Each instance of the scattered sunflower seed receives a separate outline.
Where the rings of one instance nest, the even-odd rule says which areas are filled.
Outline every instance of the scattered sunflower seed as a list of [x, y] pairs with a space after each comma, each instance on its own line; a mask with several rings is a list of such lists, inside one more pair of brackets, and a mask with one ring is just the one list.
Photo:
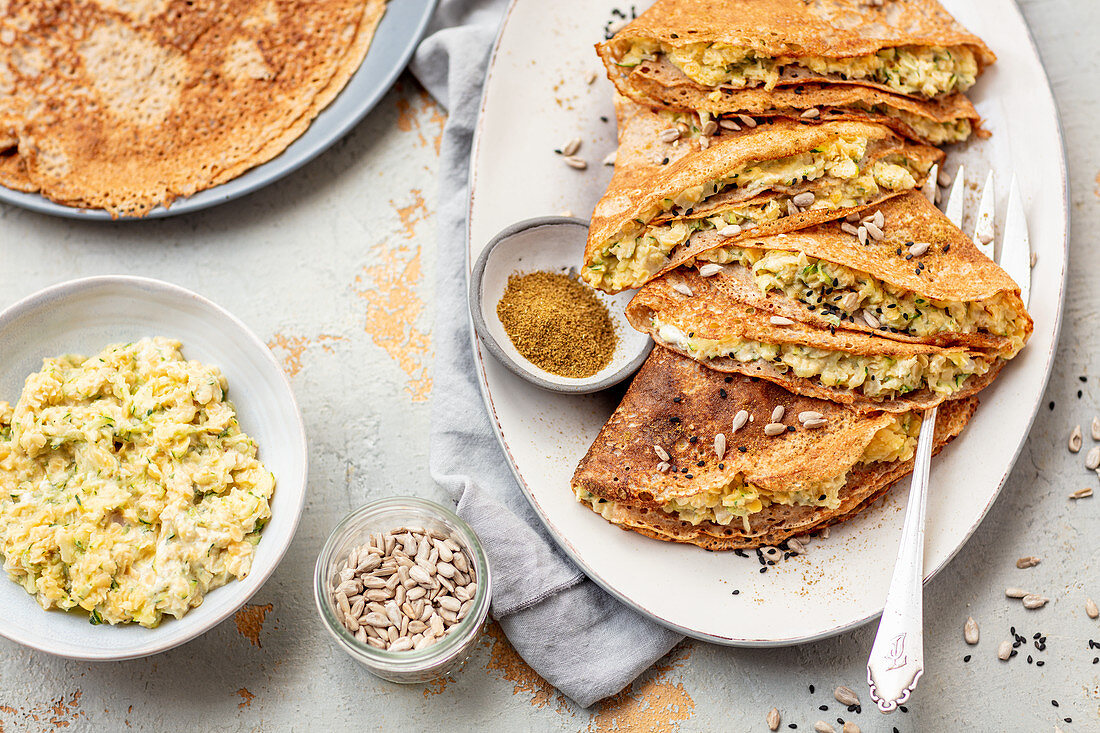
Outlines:
[[1007, 661], [1011, 656], [1013, 650], [1010, 642], [1006, 640], [1000, 643], [997, 654], [998, 658], [1003, 661]]
[[733, 417], [731, 435], [735, 433], [749, 421], [749, 414], [747, 410], [742, 409]]
[[1080, 489], [1070, 494], [1070, 498], [1074, 500], [1091, 497], [1093, 494], [1093, 490], [1090, 486], [1086, 488]]
[[777, 436], [785, 432], [786, 432], [786, 425], [779, 423], [770, 423], [764, 426], [764, 431], [765, 435], [771, 437]]
[[974, 645], [978, 643], [980, 636], [978, 624], [972, 617], [968, 617], [964, 625], [964, 640], [969, 645]]
[[738, 119], [746, 126], [750, 128], [754, 128], [757, 126], [757, 122], [751, 117], [745, 114], [738, 114]]
[[838, 304], [841, 308], [849, 313], [853, 311], [859, 306], [860, 298], [859, 293], [855, 292], [847, 292], [841, 299]]
[[771, 414], [771, 422], [775, 423], [779, 423], [783, 420], [785, 413], [785, 407], [781, 405], [777, 405], [773, 410]]
[[1096, 470], [1100, 465], [1100, 446], [1095, 446], [1089, 450], [1086, 456], [1085, 465], [1089, 470]]
[[666, 462], [670, 460], [670, 455], [662, 446], [658, 445], [653, 445], [653, 449], [655, 453], [661, 460]]
[[787, 213], [788, 216], [794, 216], [801, 212], [800, 208], [789, 198], [786, 203]]
[[737, 124], [734, 120], [730, 119], [722, 119], [718, 121], [721, 128], [733, 131], [740, 131], [742, 130], [741, 126]]
[[693, 293], [689, 286], [681, 282], [674, 282], [670, 285], [674, 290], [685, 296], [692, 297]]
[[864, 321], [870, 328], [875, 329], [879, 328], [881, 324], [876, 316], [868, 309], [864, 309], [861, 314]]
[[859, 705], [860, 701], [858, 695], [851, 689], [845, 686], [838, 686], [834, 692], [834, 698], [840, 703], [846, 706]]
[[701, 128], [701, 131], [704, 136], [710, 136], [714, 134], [718, 129], [718, 123], [714, 120], [709, 120], [703, 124]]
[[564, 162], [571, 167], [578, 170], [583, 170], [587, 168], [587, 163], [585, 160], [571, 155], [564, 158]]
[[1100, 610], [1094, 600], [1090, 598], [1087, 598], [1085, 604], [1085, 610], [1088, 617], [1092, 619], [1097, 619], [1100, 615]]
[[598, 73], [595, 71], [590, 71], [586, 79], [586, 83], [589, 85], [594, 84], [598, 78]]
[[1082, 433], [1080, 425], [1076, 425], [1071, 432], [1068, 442], [1068, 447], [1071, 453], [1078, 453], [1082, 446]]
[[804, 421], [802, 426], [806, 429], [816, 429], [821, 428], [827, 425], [827, 420], [823, 419], [813, 419]]
[[1094, 416], [1091, 423], [1091, 436], [1094, 441], [1100, 441], [1100, 417], [1096, 417]]
[[723, 266], [715, 263], [709, 263], [698, 267], [699, 274], [703, 277], [710, 277], [715, 275], [722, 271]]
[[730, 224], [717, 231], [720, 237], [729, 238], [740, 236], [744, 228], [736, 224]]
[[706, 136], [707, 135], [703, 135], [699, 137], [698, 142], [701, 149], [708, 149], [710, 145], [710, 137]]
[[806, 553], [806, 547], [802, 542], [795, 538], [791, 538], [787, 540], [788, 550], [792, 555], [800, 555]]
[[662, 461], [658, 463], [656, 468], [659, 472], [664, 473], [668, 472], [670, 468], [670, 463]]
[[977, 234], [976, 237], [977, 241], [981, 244], [987, 244], [993, 240], [993, 236], [992, 232], [988, 231], [984, 231]]
[[726, 452], [726, 447], [727, 447], [725, 435], [722, 433], [716, 433], [714, 440], [714, 450], [719, 462], [723, 459]]
[[603, 159], [602, 164], [605, 166], [614, 166], [616, 160], [617, 150], [613, 150]]
[[865, 225], [860, 225], [857, 230], [857, 236], [859, 241], [861, 245], [866, 245], [868, 241], [868, 231]]
[[681, 136], [680, 130], [674, 127], [663, 130], [658, 134], [658, 138], [661, 142], [668, 143], [678, 140]]
[[561, 154], [567, 157], [575, 155], [581, 147], [582, 142], [581, 138], [577, 137], [565, 143], [561, 148]]
[[788, 318], [781, 316], [771, 316], [769, 320], [772, 325], [781, 326], [789, 326], [794, 324], [794, 321]]
[[844, 721], [842, 728], [842, 733], [861, 733], [861, 729], [858, 725], [851, 721]]
[[766, 717], [766, 722], [770, 731], [777, 731], [781, 722], [780, 714], [777, 708], [773, 707], [768, 713]]
[[883, 239], [885, 235], [881, 228], [872, 221], [864, 222], [863, 226], [866, 230], [868, 235], [874, 240], [879, 241]]
[[843, 221], [840, 226], [841, 230], [853, 236], [858, 236], [858, 228], [853, 224], [846, 221]]
[[950, 186], [953, 181], [953, 176], [948, 173], [945, 169], [941, 168], [938, 175], [937, 180], [938, 185], [945, 188]]
[[930, 247], [930, 243], [915, 243], [908, 248], [908, 253], [915, 257], [918, 257], [926, 253]]
[[809, 420], [819, 420], [824, 418], [823, 414], [817, 411], [808, 410], [800, 412], [797, 417], [800, 422], [805, 422]]
[[876, 210], [874, 214], [871, 219], [875, 226], [882, 230], [885, 224], [885, 219], [884, 215], [881, 210]]
[[1009, 598], [1020, 599], [1028, 595], [1027, 591], [1019, 588], [1013, 587], [1008, 587], [1005, 591], [1005, 596]]
[[819, 720], [814, 724], [814, 728], [815, 733], [836, 733], [836, 732], [832, 725], [824, 721]]
[[1037, 594], [1028, 594], [1023, 597], [1022, 601], [1024, 608], [1031, 610], [1039, 609], [1046, 605], [1049, 601], [1049, 599]]
[[1037, 566], [1041, 562], [1040, 558], [1033, 556], [1026, 556], [1018, 559], [1015, 566], [1019, 569], [1025, 569]]
[[815, 202], [815, 194], [809, 190], [792, 196], [793, 203], [801, 208], [804, 208], [810, 206]]

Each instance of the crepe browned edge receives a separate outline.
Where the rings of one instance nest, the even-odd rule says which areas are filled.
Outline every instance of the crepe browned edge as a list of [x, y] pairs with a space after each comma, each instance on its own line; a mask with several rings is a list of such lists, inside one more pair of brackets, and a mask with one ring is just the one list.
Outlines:
[[[606, 191], [594, 209], [583, 262], [588, 267], [610, 242], [620, 236], [631, 222], [665, 220], [670, 215], [660, 214], [644, 220], [646, 214], [659, 206], [662, 200], [675, 197], [691, 187], [715, 180], [750, 163], [781, 158], [811, 150], [841, 136], [868, 138], [868, 149], [877, 148], [879, 157], [888, 153], [899, 154], [915, 162], [918, 170], [925, 170], [943, 158], [943, 153], [935, 148], [904, 141], [885, 126], [858, 122], [831, 122], [808, 126], [781, 119], [736, 135], [719, 137], [707, 149], [684, 149], [680, 157], [665, 164], [653, 153], [662, 152], [645, 132], [661, 124], [660, 116], [638, 109], [625, 120], [630, 129], [623, 130], [614, 173]], [[754, 233], [770, 234], [794, 230], [846, 215], [857, 209], [813, 209], [761, 225]], [[799, 190], [814, 190], [825, 179], [819, 179], [798, 186]], [[717, 213], [705, 200], [696, 208], [700, 217], [706, 212]], [[882, 193], [867, 204], [874, 204], [902, 191]], [[769, 197], [766, 190], [758, 198]]]
[[[140, 216], [155, 206], [221, 183], [275, 156], [304, 131], [316, 114], [336, 96], [359, 66], [385, 8], [385, 0], [329, 0], [306, 12], [282, 0], [262, 6], [248, 2], [189, 2], [172, 2], [150, 19], [114, 12], [74, 0], [51, 0], [45, 5], [64, 7], [65, 22], [50, 28], [49, 36], [62, 38], [71, 33], [87, 37], [90, 28], [126, 25], [143, 38], [156, 41], [168, 54], [198, 53], [202, 75], [180, 81], [181, 103], [167, 117], [172, 126], [191, 115], [204, 131], [200, 133], [184, 124], [174, 141], [175, 150], [152, 149], [148, 161], [126, 148], [125, 137], [102, 133], [117, 127], [104, 113], [83, 114], [77, 100], [90, 95], [87, 87], [51, 103], [60, 113], [51, 120], [27, 120], [17, 153], [6, 166], [9, 171], [27, 170], [27, 177], [5, 176], [9, 184], [41, 189], [42, 194], [64, 205], [106, 209], [114, 216]], [[275, 75], [252, 83], [255, 88], [241, 93], [239, 110], [221, 95], [218, 69], [225, 75], [229, 47], [237, 37], [234, 24], [251, 29], [258, 48]], [[75, 46], [48, 57], [47, 68], [81, 67], [71, 61]], [[63, 146], [53, 126], [66, 119], [80, 119], [77, 131]], [[249, 13], [260, 18], [282, 11], [276, 22], [260, 31]], [[210, 155], [215, 135], [234, 138]], [[94, 142], [96, 166], [81, 165]], [[234, 120], [251, 120], [239, 131]], [[213, 100], [212, 111], [206, 111], [203, 100]], [[57, 165], [58, 154], [65, 164]]]
[[[912, 461], [864, 464], [857, 461], [876, 432], [893, 421], [883, 413], [861, 414], [835, 403], [793, 395], [765, 381], [717, 373], [658, 346], [653, 352], [576, 470], [571, 485], [575, 493], [584, 490], [605, 501], [600, 508], [611, 515], [608, 521], [658, 539], [696, 544], [709, 549], [730, 549], [779, 544], [788, 538], [850, 518], [912, 469]], [[836, 509], [773, 505], [749, 516], [749, 532], [738, 517], [728, 527], [705, 520], [696, 526], [660, 509], [667, 500], [723, 487], [740, 474], [745, 482], [785, 489], [803, 479], [833, 477], [847, 472], [848, 480], [839, 492], [840, 504]], [[977, 398], [949, 401], [940, 408], [936, 426], [936, 452], [960, 432], [976, 409]], [[763, 426], [778, 403], [786, 407], [786, 422], [798, 426], [797, 412], [813, 410], [825, 414], [828, 424], [817, 430], [798, 429], [772, 438], [763, 435]], [[729, 431], [735, 414], [745, 408], [756, 419], [735, 433]], [[728, 435], [728, 449], [721, 460], [713, 451], [713, 436], [720, 431]], [[672, 468], [661, 473], [654, 444], [669, 452]]]
[[[625, 76], [612, 64], [608, 69], [608, 75], [620, 93], [643, 105], [686, 112], [704, 112], [717, 117], [735, 118], [740, 115], [762, 118], [784, 117], [807, 125], [832, 120], [866, 121], [886, 125], [902, 136], [928, 144], [936, 144], [926, 139], [894, 110], [899, 110], [938, 123], [952, 123], [967, 120], [971, 122], [971, 133], [984, 138], [990, 134], [981, 127], [980, 115], [966, 96], [958, 92], [940, 99], [918, 99], [862, 85], [829, 83], [812, 83], [777, 87], [770, 91], [760, 88], [735, 89], [728, 87], [712, 88], [697, 83], [667, 61], [642, 62]], [[886, 113], [870, 111], [875, 104], [887, 107]], [[803, 113], [812, 109], [818, 112], [813, 118], [802, 117]]]
[[[598, 52], [611, 67], [638, 40], [652, 40], [677, 49], [697, 43], [720, 43], [753, 49], [758, 57], [771, 58], [805, 56], [841, 58], [873, 54], [883, 49], [904, 46], [968, 47], [975, 53], [979, 74], [997, 58], [980, 38], [965, 29], [935, 0], [891, 0], [878, 6], [858, 0], [657, 0], [653, 6], [607, 41], [597, 46]], [[780, 84], [825, 81], [873, 87], [897, 93], [886, 85], [871, 81], [818, 75], [799, 67], [798, 72], [780, 80]]]
[[[626, 308], [626, 317], [634, 328], [650, 335], [661, 345], [693, 358], [692, 354], [678, 346], [661, 341], [653, 324], [654, 317], [698, 338], [718, 340], [732, 337], [770, 344], [791, 344], [858, 355], [902, 358], [922, 355], [933, 356], [951, 351], [964, 351], [973, 359], [991, 361], [991, 366], [985, 374], [970, 376], [950, 398], [959, 399], [976, 393], [990, 384], [1005, 362], [999, 356], [984, 351], [959, 347], [952, 349], [929, 344], [897, 341], [846, 329], [818, 328], [798, 320], [786, 326], [772, 323], [769, 314], [745, 304], [737, 296], [737, 288], [728, 286], [724, 278], [700, 276], [694, 269], [681, 268], [649, 283], [636, 294]], [[926, 387], [893, 397], [870, 397], [858, 390], [823, 385], [818, 378], [802, 378], [762, 360], [742, 362], [730, 357], [717, 357], [704, 362], [711, 369], [760, 377], [780, 385], [791, 392], [841, 403], [860, 411], [906, 412], [915, 409], [928, 409], [943, 402], [947, 397]], [[681, 292], [678, 288], [688, 288], [692, 295]]]
[[[864, 217], [880, 210], [886, 223], [882, 240], [869, 239], [861, 245], [857, 236], [842, 229], [843, 221], [834, 221], [779, 236], [741, 238], [736, 247], [802, 252], [810, 257], [845, 266], [931, 300], [963, 302], [982, 301], [1003, 294], [1005, 306], [1025, 328], [1025, 342], [1033, 330], [1033, 322], [1019, 295], [1019, 287], [1003, 269], [983, 254], [973, 242], [919, 192], [909, 192], [890, 199], [862, 213]], [[775, 289], [764, 294], [758, 288], [749, 269], [732, 263], [713, 277], [735, 298], [767, 315], [779, 315], [827, 330], [831, 324], [822, 317], [824, 311], [808, 309], [805, 304]], [[984, 333], [942, 333], [924, 337], [872, 328], [862, 321], [844, 321], [843, 328], [897, 340], [947, 346], [965, 346], [1000, 351], [1009, 348], [1011, 337]], [[694, 248], [721, 247], [728, 243], [715, 231], [697, 233], [689, 244]], [[909, 255], [909, 246], [915, 242], [931, 244], [926, 253], [917, 258]]]

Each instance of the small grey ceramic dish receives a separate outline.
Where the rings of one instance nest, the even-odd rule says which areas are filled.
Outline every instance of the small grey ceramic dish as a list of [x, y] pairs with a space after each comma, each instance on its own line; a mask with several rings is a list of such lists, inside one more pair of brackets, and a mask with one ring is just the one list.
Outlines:
[[[185, 214], [215, 206], [242, 197], [268, 185], [297, 170], [324, 152], [347, 133], [372, 110], [394, 83], [407, 64], [425, 32], [438, 0], [402, 0], [389, 3], [376, 31], [366, 57], [335, 100], [317, 115], [305, 132], [277, 156], [229, 181], [177, 201], [168, 208], [159, 205], [143, 217], [124, 217], [118, 221], [140, 221]], [[110, 221], [110, 215], [102, 209], [85, 209], [56, 203], [36, 193], [24, 193], [0, 186], [0, 201], [44, 214], [76, 219]]]
[[634, 293], [627, 291], [612, 295], [596, 290], [595, 295], [607, 308], [615, 328], [616, 348], [609, 365], [588, 378], [563, 377], [544, 370], [529, 361], [518, 352], [497, 316], [496, 307], [512, 274], [540, 271], [570, 273], [581, 259], [587, 237], [588, 223], [576, 218], [554, 216], [530, 219], [511, 225], [495, 236], [483, 250], [474, 264], [470, 275], [469, 306], [474, 329], [488, 349], [503, 365], [518, 376], [544, 389], [571, 394], [586, 394], [606, 389], [628, 378], [638, 370], [653, 347], [650, 338], [632, 328], [625, 318], [624, 311]]

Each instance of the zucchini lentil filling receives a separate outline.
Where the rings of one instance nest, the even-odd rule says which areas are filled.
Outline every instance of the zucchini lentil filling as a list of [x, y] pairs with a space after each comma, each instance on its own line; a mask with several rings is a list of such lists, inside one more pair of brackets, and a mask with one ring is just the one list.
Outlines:
[[[662, 510], [694, 525], [707, 521], [726, 526], [738, 519], [742, 521], [746, 532], [751, 531], [749, 517], [770, 505], [807, 506], [835, 509], [840, 505], [839, 492], [847, 482], [848, 470], [840, 475], [812, 482], [795, 483], [783, 491], [773, 491], [746, 481], [742, 475], [736, 475], [728, 483], [688, 496], [678, 497], [662, 504]], [[921, 423], [911, 412], [895, 415], [892, 423], [880, 429], [867, 445], [858, 462], [864, 464], [910, 460], [913, 456]], [[577, 488], [576, 494], [579, 501], [589, 504], [601, 515], [612, 512], [617, 503], [602, 499], [583, 489]]]
[[1010, 359], [1020, 351], [1026, 341], [1026, 328], [1009, 305], [1010, 293], [1000, 293], [988, 299], [969, 302], [935, 300], [883, 281], [865, 272], [810, 256], [802, 252], [726, 246], [702, 253], [696, 259], [719, 264], [737, 263], [751, 270], [755, 284], [761, 292], [779, 291], [803, 304], [834, 327], [861, 319], [870, 325], [863, 313], [870, 312], [879, 329], [919, 337], [963, 333], [983, 333], [1010, 338], [1010, 347], [1000, 355]]
[[915, 188], [917, 180], [927, 173], [902, 156], [894, 154], [872, 162], [866, 156], [868, 141], [865, 137], [839, 137], [809, 151], [767, 161], [755, 161], [736, 169], [719, 180], [706, 182], [683, 191], [674, 198], [666, 198], [640, 218], [634, 220], [608, 241], [582, 271], [582, 278], [595, 287], [612, 291], [640, 287], [669, 264], [669, 253], [685, 242], [696, 232], [732, 225], [751, 227], [790, 215], [788, 203], [797, 192], [778, 191], [765, 202], [751, 200], [721, 206], [720, 213], [706, 218], [666, 218], [670, 216], [689, 216], [708, 198], [730, 192], [750, 199], [768, 190], [794, 187], [807, 182], [820, 181], [813, 187], [814, 201], [805, 210], [850, 208], [871, 202], [884, 191], [902, 191]]
[[654, 317], [651, 326], [658, 342], [681, 350], [694, 358], [704, 361], [727, 357], [742, 363], [766, 362], [782, 373], [791, 373], [800, 378], [818, 380], [823, 386], [852, 389], [872, 398], [890, 399], [923, 389], [949, 396], [961, 390], [969, 377], [985, 374], [993, 365], [997, 356], [982, 352], [970, 353], [963, 349], [947, 349], [939, 353], [924, 353], [907, 356], [864, 355], [791, 343], [766, 343], [737, 337], [705, 338]]
[[845, 81], [863, 81], [881, 84], [900, 94], [930, 98], [967, 90], [975, 83], [979, 68], [973, 52], [965, 47], [916, 46], [910, 45], [882, 49], [875, 53], [842, 58], [830, 58], [819, 56], [799, 56], [761, 57], [751, 48], [723, 43], [700, 42], [674, 47], [653, 39], [636, 39], [616, 62], [620, 67], [631, 68], [642, 62], [664, 57], [693, 81], [708, 87], [726, 85], [738, 88], [762, 86], [769, 91], [776, 86], [785, 70], [803, 70], [825, 76], [838, 76]]

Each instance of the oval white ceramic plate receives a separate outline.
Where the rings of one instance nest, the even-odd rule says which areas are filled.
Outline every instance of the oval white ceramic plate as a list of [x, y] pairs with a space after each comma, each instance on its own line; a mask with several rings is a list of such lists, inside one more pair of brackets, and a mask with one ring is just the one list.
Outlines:
[[[438, 0], [395, 0], [389, 3], [364, 60], [335, 100], [316, 117], [305, 132], [276, 157], [225, 183], [176, 201], [168, 208], [158, 206], [143, 217], [122, 219], [128, 221], [168, 217], [197, 211], [239, 198], [278, 180], [295, 171], [325, 151], [363, 119], [389, 89], [407, 64], [425, 31]], [[110, 214], [100, 209], [85, 209], [58, 204], [38, 194], [21, 192], [0, 186], [0, 201], [50, 215], [79, 219], [110, 220]]]
[[[520, 380], [482, 352], [474, 342], [484, 395], [498, 434], [523, 490], [556, 540], [593, 580], [624, 602], [661, 623], [695, 637], [732, 645], [779, 645], [820, 638], [858, 625], [881, 613], [899, 537], [908, 486], [902, 481], [886, 500], [832, 531], [831, 540], [814, 543], [810, 554], [760, 574], [756, 560], [663, 543], [620, 530], [576, 502], [568, 486], [575, 467], [615, 405], [615, 396], [565, 397], [544, 392]], [[1011, 171], [1018, 173], [1038, 265], [1034, 268], [1030, 309], [1036, 330], [1027, 348], [982, 395], [982, 405], [967, 431], [934, 461], [928, 511], [926, 577], [942, 568], [975, 530], [1000, 490], [1026, 437], [1048, 377], [1061, 314], [1067, 241], [1066, 176], [1058, 116], [1046, 77], [1020, 12], [1011, 0], [943, 0], [948, 10], [986, 41], [1000, 58], [970, 93], [994, 138], [949, 150], [948, 171], [963, 161], [973, 179], [981, 182], [992, 165], [998, 171], [1000, 213], [1004, 211]], [[618, 4], [607, 0], [561, 0], [553, 4], [516, 0], [502, 26], [484, 95], [471, 176], [469, 239], [471, 262], [496, 232], [518, 220], [570, 210], [588, 218], [611, 174], [597, 163], [616, 147], [612, 89], [593, 50]], [[568, 168], [553, 150], [577, 135], [584, 141], [579, 154], [590, 163], [586, 172]], [[585, 83], [591, 71], [600, 74], [596, 84]]]
[[202, 604], [179, 619], [168, 617], [152, 630], [136, 625], [91, 625], [86, 614], [43, 610], [30, 595], [0, 572], [0, 635], [30, 647], [56, 655], [87, 660], [115, 660], [139, 657], [165, 651], [196, 637], [230, 616], [262, 586], [281, 560], [294, 535], [303, 506], [307, 471], [307, 449], [303, 423], [290, 385], [270, 351], [244, 324], [207, 299], [177, 286], [151, 279], [119, 276], [80, 279], [56, 285], [32, 295], [0, 313], [0, 398], [15, 404], [27, 375], [40, 369], [42, 358], [70, 353], [92, 355], [107, 345], [152, 336], [164, 336], [182, 341], [184, 357], [220, 367], [228, 380], [228, 397], [236, 406], [241, 427], [259, 445], [259, 458], [276, 477], [271, 519], [264, 529], [248, 576], [211, 591]]

